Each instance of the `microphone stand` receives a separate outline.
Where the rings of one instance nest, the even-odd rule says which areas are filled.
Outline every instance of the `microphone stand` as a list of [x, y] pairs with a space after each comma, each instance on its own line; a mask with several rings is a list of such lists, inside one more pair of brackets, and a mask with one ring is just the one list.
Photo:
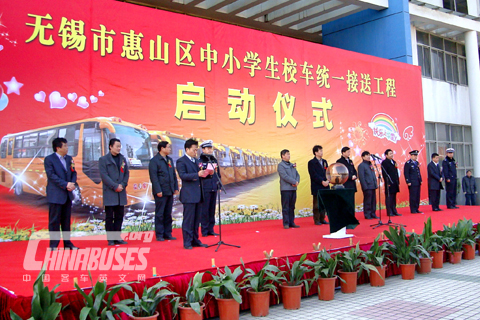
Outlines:
[[[379, 175], [379, 186], [378, 190], [379, 196], [379, 220], [377, 224], [369, 225], [375, 229], [381, 226], [387, 226], [391, 225], [398, 226], [402, 226], [406, 227], [406, 225], [395, 223], [394, 224], [391, 220], [391, 215], [388, 215], [388, 208], [386, 208], [388, 218], [388, 222], [387, 223], [383, 223], [381, 219], [382, 219], [381, 201], [381, 192], [380, 183], [382, 179], [377, 166], [376, 162], [375, 165], [376, 170]], [[385, 183], [386, 197], [386, 204], [388, 204], [390, 199], [389, 181], [391, 183], [394, 183], [393, 182], [388, 174], [382, 166], [381, 165], [382, 171], [383, 172], [385, 176], [386, 175], [388, 179], [384, 179]], [[378, 162], [380, 159], [376, 157], [375, 156], [374, 161], [374, 163], [376, 159]]]
[[211, 155], [207, 155], [206, 158], [208, 159], [208, 163], [211, 164], [212, 168], [214, 168], [214, 174], [217, 179], [217, 192], [216, 190], [217, 195], [218, 205], [219, 227], [219, 240], [217, 243], [213, 244], [207, 246], [207, 248], [217, 245], [215, 252], [217, 252], [220, 246], [223, 245], [240, 248], [240, 246], [231, 244], [228, 244], [223, 241], [222, 240], [222, 232], [221, 225], [222, 227], [221, 208], [221, 192], [218, 191], [221, 190], [226, 194], [226, 191], [217, 172], [218, 169], [219, 171], [219, 166], [217, 162], [217, 171], [215, 168]]

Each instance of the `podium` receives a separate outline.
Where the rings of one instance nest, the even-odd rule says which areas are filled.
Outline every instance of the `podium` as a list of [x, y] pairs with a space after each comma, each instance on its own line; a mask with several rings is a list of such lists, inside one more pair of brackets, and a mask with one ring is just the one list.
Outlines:
[[324, 189], [318, 191], [317, 198], [318, 196], [319, 210], [325, 209], [330, 222], [330, 234], [322, 236], [325, 238], [331, 238], [336, 239], [352, 237], [354, 236], [351, 234], [346, 234], [346, 229], [354, 229], [359, 225], [359, 221], [355, 217], [355, 193], [354, 189]]

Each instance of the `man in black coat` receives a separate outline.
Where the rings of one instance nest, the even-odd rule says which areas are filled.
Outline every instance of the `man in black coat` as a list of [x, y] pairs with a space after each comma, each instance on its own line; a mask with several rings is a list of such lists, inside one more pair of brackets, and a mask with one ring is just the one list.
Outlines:
[[200, 206], [203, 199], [203, 195], [200, 177], [204, 175], [205, 171], [199, 168], [201, 164], [196, 158], [196, 154], [198, 147], [198, 142], [193, 139], [189, 139], [184, 143], [185, 155], [177, 160], [177, 170], [182, 182], [182, 187], [180, 191], [180, 200], [183, 205], [183, 214], [182, 231], [184, 248], [190, 250], [194, 247], [207, 247], [207, 245], [202, 243], [199, 239], [199, 235], [198, 231], [200, 222]]
[[387, 214], [389, 216], [402, 216], [397, 212], [396, 205], [396, 197], [399, 190], [399, 176], [396, 161], [393, 159], [394, 155], [393, 151], [391, 149], [387, 149], [384, 154], [386, 158], [382, 161], [381, 165], [385, 184], [385, 194]]
[[310, 177], [311, 187], [311, 193], [313, 197], [313, 217], [315, 225], [329, 224], [325, 219], [325, 208], [321, 211], [319, 210], [318, 197], [318, 191], [324, 189], [329, 189], [329, 183], [326, 177], [326, 170], [328, 167], [327, 161], [323, 159], [323, 150], [322, 146], [316, 145], [313, 148], [314, 158], [308, 162], [308, 169]]
[[347, 167], [349, 175], [347, 181], [342, 185], [346, 188], [350, 189], [354, 189], [355, 192], [357, 192], [357, 188], [356, 184], [357, 176], [358, 175], [352, 160], [349, 158], [350, 156], [351, 151], [349, 147], [344, 147], [341, 149], [342, 157], [335, 162], [340, 163], [341, 163], [345, 165]]
[[410, 209], [412, 214], [423, 213], [419, 211], [420, 195], [422, 179], [419, 167], [420, 164], [417, 162], [419, 150], [414, 150], [409, 152], [411, 159], [406, 162], [404, 166], [404, 173], [405, 179], [409, 189], [409, 195]]
[[74, 191], [77, 178], [77, 174], [72, 157], [68, 155], [68, 147], [66, 138], [55, 138], [52, 143], [54, 153], [44, 158], [44, 165], [47, 178], [47, 184], [46, 191], [49, 204], [49, 222], [50, 242], [49, 246], [50, 250], [56, 250], [60, 241], [60, 227], [63, 235], [64, 248], [73, 250], [78, 249], [70, 240], [70, 226], [72, 201], [74, 198], [72, 191]]
[[221, 176], [217, 161], [213, 156], [213, 140], [205, 140], [200, 146], [202, 150], [202, 153], [200, 157], [201, 169], [206, 170], [209, 166], [214, 168], [217, 173], [213, 172], [206, 176], [201, 178], [204, 197], [204, 201], [201, 205], [201, 231], [203, 237], [210, 236], [215, 236], [220, 235], [214, 232], [215, 220], [215, 211], [217, 194], [220, 188], [218, 182]]
[[375, 192], [378, 187], [376, 174], [375, 173], [374, 168], [371, 162], [371, 157], [369, 151], [364, 151], [361, 156], [363, 161], [358, 167], [359, 179], [364, 197], [364, 213], [365, 219], [378, 219], [379, 217], [375, 215], [376, 207], [376, 196]]
[[457, 184], [457, 163], [453, 157], [454, 153], [454, 148], [449, 148], [445, 151], [447, 152], [447, 156], [442, 163], [442, 173], [445, 181], [446, 189], [446, 195], [447, 209], [457, 209], [460, 207], [456, 206]]
[[432, 206], [432, 211], [444, 211], [439, 208], [440, 198], [440, 190], [443, 189], [442, 182], [443, 180], [439, 164], [439, 156], [437, 153], [433, 153], [431, 157], [432, 161], [427, 165], [428, 173], [428, 179], [429, 199]]
[[162, 141], [158, 143], [158, 153], [150, 160], [149, 167], [149, 173], [152, 184], [152, 191], [155, 202], [155, 232], [157, 241], [172, 240], [176, 240], [176, 238], [172, 236], [172, 211], [174, 196], [178, 194], [179, 192], [177, 177], [173, 160], [169, 155], [171, 154], [172, 150], [171, 145], [166, 141]]

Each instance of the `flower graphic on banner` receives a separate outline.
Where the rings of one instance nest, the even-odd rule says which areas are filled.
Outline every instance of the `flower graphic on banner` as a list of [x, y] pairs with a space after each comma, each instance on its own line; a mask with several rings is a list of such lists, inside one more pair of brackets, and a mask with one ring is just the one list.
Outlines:
[[374, 136], [380, 139], [386, 139], [391, 142], [396, 143], [401, 139], [399, 134], [397, 125], [394, 121], [392, 117], [387, 114], [383, 113], [379, 113], [374, 115], [371, 121], [368, 125], [372, 130]]
[[405, 128], [403, 132], [403, 138], [407, 141], [409, 141], [413, 138], [414, 134], [414, 128], [413, 126], [409, 126]]

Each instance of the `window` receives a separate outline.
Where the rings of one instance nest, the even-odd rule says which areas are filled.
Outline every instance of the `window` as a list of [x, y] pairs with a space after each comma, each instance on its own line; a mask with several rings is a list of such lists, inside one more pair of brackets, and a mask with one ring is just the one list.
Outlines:
[[443, 7], [450, 10], [466, 14], [468, 14], [468, 11], [467, 0], [443, 0]]
[[422, 76], [433, 79], [461, 85], [467, 85], [467, 78], [465, 50], [465, 46], [452, 41], [429, 34], [423, 32], [417, 31], [417, 42], [418, 64], [422, 69]]
[[4, 138], [1, 143], [1, 144], [0, 148], [1, 158], [6, 158], [7, 150], [7, 140], [8, 139]]

